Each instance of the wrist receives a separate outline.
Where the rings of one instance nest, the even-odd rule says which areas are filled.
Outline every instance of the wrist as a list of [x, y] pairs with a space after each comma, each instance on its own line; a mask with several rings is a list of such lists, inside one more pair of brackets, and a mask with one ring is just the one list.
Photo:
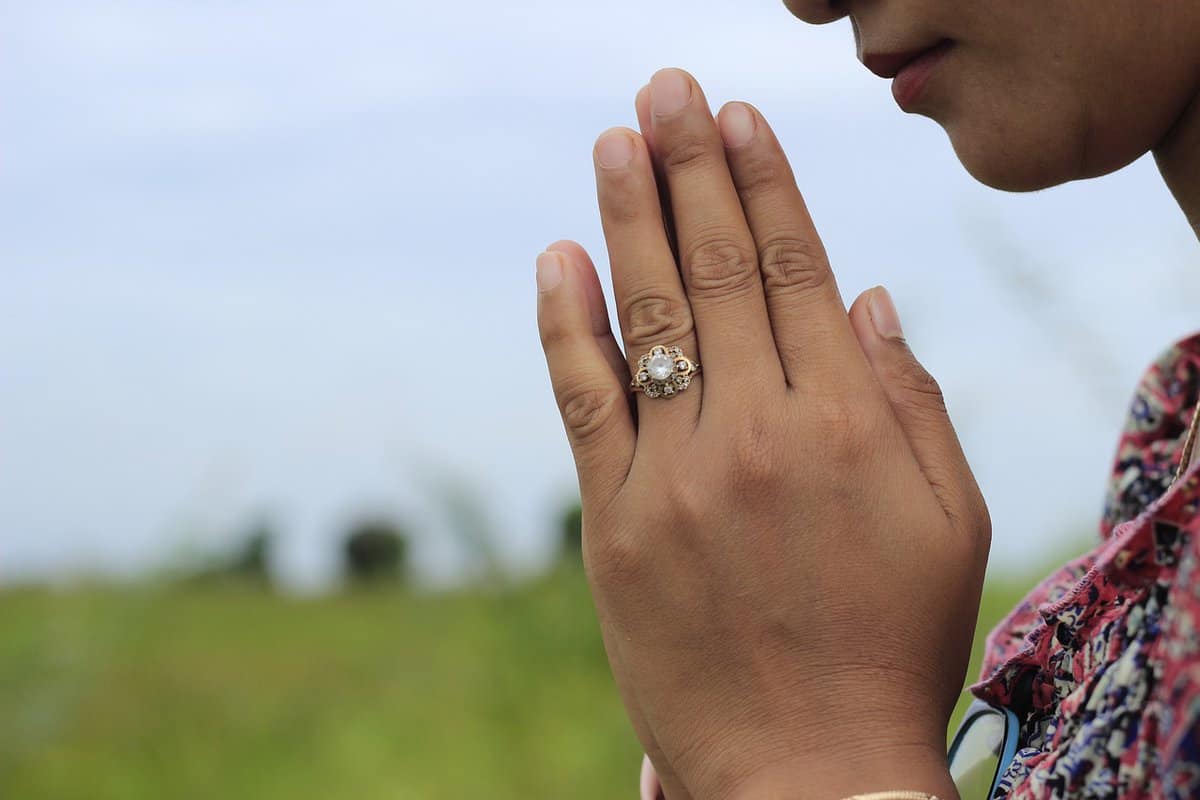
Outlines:
[[934, 796], [939, 800], [961, 800], [948, 770], [944, 748], [921, 745], [907, 745], [871, 751], [850, 747], [841, 753], [829, 753], [820, 758], [802, 757], [780, 761], [758, 770], [739, 782], [730, 795], [733, 800], [840, 800], [856, 795], [888, 791], [915, 791]]

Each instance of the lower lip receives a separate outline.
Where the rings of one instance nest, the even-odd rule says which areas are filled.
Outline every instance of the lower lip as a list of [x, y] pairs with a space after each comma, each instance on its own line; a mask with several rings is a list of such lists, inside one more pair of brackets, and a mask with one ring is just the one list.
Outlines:
[[953, 45], [950, 41], [946, 41], [928, 50], [909, 63], [897, 73], [892, 82], [892, 92], [897, 104], [905, 110], [918, 100], [926, 84], [939, 63]]

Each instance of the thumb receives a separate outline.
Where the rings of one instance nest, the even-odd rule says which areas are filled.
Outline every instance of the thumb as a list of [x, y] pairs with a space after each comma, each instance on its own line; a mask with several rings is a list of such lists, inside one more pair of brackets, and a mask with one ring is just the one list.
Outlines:
[[884, 287], [878, 286], [861, 294], [850, 307], [849, 316], [860, 345], [902, 428], [921, 469], [951, 522], [962, 533], [990, 538], [990, 522], [984, 500], [970, 469], [951, 421], [938, 383], [915, 358], [904, 337], [896, 309], [889, 293]]

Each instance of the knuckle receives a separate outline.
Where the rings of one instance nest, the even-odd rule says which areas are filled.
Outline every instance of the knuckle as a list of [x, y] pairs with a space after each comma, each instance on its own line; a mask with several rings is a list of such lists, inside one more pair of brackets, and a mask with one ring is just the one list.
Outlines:
[[946, 515], [952, 535], [948, 540], [955, 545], [955, 560], [962, 565], [981, 564], [986, 565], [987, 556], [990, 550], [992, 534], [990, 517], [986, 507], [978, 507], [968, 502], [961, 506], [953, 506], [946, 509]]
[[578, 442], [591, 440], [606, 428], [615, 415], [623, 398], [610, 389], [602, 388], [581, 383], [577, 385], [569, 385], [563, 388], [559, 397], [561, 412], [565, 427], [572, 438]]
[[752, 249], [738, 242], [736, 235], [730, 230], [714, 229], [695, 238], [682, 254], [685, 275], [690, 288], [696, 291], [726, 294], [749, 288], [758, 279], [758, 268], [756, 256]]
[[839, 436], [849, 431], [855, 424], [856, 413], [853, 400], [847, 395], [843, 393], [830, 392], [810, 399], [807, 405], [810, 413], [814, 416], [818, 429], [824, 433]]
[[572, 325], [568, 324], [567, 320], [561, 316], [548, 314], [540, 317], [538, 326], [540, 340], [544, 351], [550, 351], [560, 344], [571, 340], [576, 336], [576, 331]]
[[985, 553], [990, 547], [992, 532], [992, 522], [990, 512], [985, 499], [977, 484], [972, 479], [968, 496], [966, 517], [970, 525], [969, 530], [975, 534], [976, 540]]
[[763, 195], [773, 194], [790, 182], [794, 184], [794, 177], [785, 159], [775, 157], [774, 153], [747, 157], [738, 164], [737, 173], [738, 192], [747, 200]]
[[633, 537], [616, 532], [609, 532], [609, 535], [601, 537], [584, 537], [588, 545], [585, 549], [587, 569], [593, 583], [597, 588], [610, 591], [633, 586], [639, 583], [640, 577], [646, 568], [644, 552]]
[[939, 383], [921, 364], [909, 355], [893, 365], [891, 378], [903, 389], [908, 401], [923, 408], [928, 408], [943, 413], [947, 412], [944, 396]]
[[625, 340], [635, 348], [651, 343], [679, 341], [691, 335], [694, 329], [690, 309], [682, 298], [672, 297], [670, 293], [654, 289], [631, 295], [626, 302], [626, 325]]
[[645, 193], [638, 170], [626, 170], [619, 173], [603, 176], [597, 196], [602, 216], [608, 223], [624, 226], [642, 219], [648, 216], [652, 219], [660, 213], [657, 207], [650, 208], [643, 200]]
[[981, 500], [975, 510], [976, 530], [977, 541], [984, 552], [990, 549], [992, 534], [992, 522], [989, 509], [986, 504]]
[[826, 444], [828, 456], [842, 463], [859, 464], [869, 457], [881, 432], [880, 414], [872, 411], [867, 404], [847, 394], [831, 394], [811, 402], [810, 407], [816, 429]]
[[731, 464], [730, 476], [733, 484], [742, 488], [769, 487], [777, 483], [782, 473], [782, 462], [778, 448], [780, 438], [767, 420], [760, 416], [752, 415], [745, 419], [732, 430], [728, 451]]
[[669, 142], [664, 142], [665, 146], [662, 158], [662, 164], [664, 169], [669, 172], [685, 172], [704, 167], [711, 163], [714, 150], [708, 141], [693, 134], [681, 132], [673, 136]]
[[662, 494], [671, 524], [666, 526], [667, 530], [678, 531], [693, 530], [705, 520], [711, 517], [714, 494], [709, 489], [705, 481], [694, 476], [680, 476], [667, 481], [662, 488]]
[[823, 246], [819, 241], [797, 237], [774, 237], [761, 246], [760, 261], [764, 284], [767, 290], [812, 292], [827, 287], [832, 275]]

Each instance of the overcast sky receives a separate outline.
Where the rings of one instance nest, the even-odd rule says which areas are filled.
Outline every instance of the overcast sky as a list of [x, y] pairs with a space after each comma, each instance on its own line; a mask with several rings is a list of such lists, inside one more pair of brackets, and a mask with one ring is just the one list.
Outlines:
[[635, 125], [632, 96], [659, 66], [683, 66], [700, 78], [715, 108], [729, 98], [753, 101], [776, 126], [827, 246], [846, 301], [878, 282], [890, 286], [915, 351], [939, 379], [994, 516], [994, 566], [1021, 566], [1094, 529], [1117, 434], [1133, 384], [1160, 349], [1197, 327], [1196, 243], [1148, 158], [1106, 178], [1020, 196], [981, 187], [962, 170], [937, 124], [897, 110], [887, 85], [855, 61], [850, 26], [806, 27], [776, 2], [380, 2], [36, 2], [0, 10], [0, 370], [0, 581], [94, 569], [128, 573], [221, 541], [264, 514], [284, 533], [276, 568], [294, 585], [319, 585], [331, 572], [330, 545], [347, 521], [365, 512], [397, 515], [422, 530], [414, 556], [430, 577], [453, 579], [458, 565], [430, 486], [448, 475], [478, 490], [513, 569], [536, 570], [550, 554], [556, 510], [576, 491], [573, 467], [551, 397], [535, 329], [534, 257], [555, 238], [578, 238], [596, 257], [608, 285], [590, 158], [594, 136], [613, 124]]

